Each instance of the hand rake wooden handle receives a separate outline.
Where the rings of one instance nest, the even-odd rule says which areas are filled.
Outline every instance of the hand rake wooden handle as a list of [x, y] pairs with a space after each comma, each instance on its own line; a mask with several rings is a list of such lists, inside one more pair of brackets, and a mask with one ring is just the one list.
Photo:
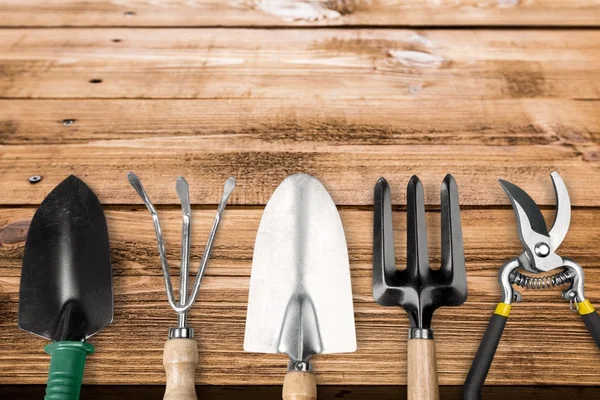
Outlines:
[[198, 349], [195, 339], [181, 338], [170, 339], [166, 342], [163, 355], [163, 362], [166, 373], [167, 380], [164, 400], [197, 400], [195, 389], [195, 372], [198, 362]]
[[283, 400], [316, 400], [317, 398], [316, 383], [314, 375], [310, 372], [291, 371], [286, 374], [284, 381], [282, 396]]
[[436, 356], [435, 343], [433, 339], [410, 339], [408, 342], [408, 363], [407, 368], [408, 400], [439, 400], [439, 391], [437, 373], [437, 361]]

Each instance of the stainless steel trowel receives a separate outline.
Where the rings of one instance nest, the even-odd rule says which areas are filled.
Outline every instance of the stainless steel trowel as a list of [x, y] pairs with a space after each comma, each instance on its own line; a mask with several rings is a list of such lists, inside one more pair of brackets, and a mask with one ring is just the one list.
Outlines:
[[336, 206], [324, 186], [315, 178], [306, 174], [296, 174], [285, 179], [275, 191], [265, 208], [258, 231], [254, 250], [244, 346], [244, 351], [264, 353], [286, 353], [289, 357], [288, 371], [283, 384], [283, 400], [307, 400], [316, 399], [316, 383], [309, 360], [314, 354], [356, 352], [356, 340], [348, 255], [344, 231]]

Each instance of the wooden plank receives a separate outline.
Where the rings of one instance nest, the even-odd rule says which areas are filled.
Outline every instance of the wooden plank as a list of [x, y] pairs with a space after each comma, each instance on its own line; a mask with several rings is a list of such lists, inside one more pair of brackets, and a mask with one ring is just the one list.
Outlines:
[[600, 81], [595, 78], [600, 72], [600, 30], [566, 30], [551, 31], [529, 30], [431, 30], [427, 31], [343, 29], [308, 30], [178, 29], [43, 29], [0, 29], [0, 52], [4, 55], [0, 61], [0, 98], [108, 98], [299, 99], [413, 99], [475, 100], [521, 98], [557, 98], [595, 101], [599, 99]]
[[576, 149], [586, 161], [596, 159], [600, 137], [600, 115], [597, 102], [562, 99], [537, 98], [533, 99], [473, 100], [467, 99], [446, 103], [441, 108], [439, 99], [338, 99], [334, 100], [301, 98], [295, 99], [254, 99], [146, 100], [124, 99], [104, 100], [0, 100], [0, 143], [14, 145], [57, 144], [82, 144], [105, 140], [144, 139], [203, 136], [207, 137], [240, 136], [255, 140], [253, 148], [267, 150], [276, 145], [283, 149], [301, 145], [306, 149], [337, 146], [374, 145], [416, 145], [511, 146], [562, 144]]
[[[159, 274], [150, 218], [146, 211], [107, 211], [115, 262], [115, 317], [114, 324], [91, 339], [98, 351], [87, 361], [85, 382], [91, 384], [162, 384], [164, 379], [161, 362], [162, 350], [168, 327], [176, 322], [175, 314], [166, 303], [162, 278]], [[243, 353], [242, 347], [252, 245], [261, 210], [228, 210], [216, 243], [213, 263], [209, 265], [199, 299], [189, 318], [199, 337], [201, 363], [196, 378], [197, 384], [241, 385], [280, 384], [285, 370], [286, 356]], [[578, 316], [570, 311], [558, 290], [525, 291], [523, 304], [515, 305], [488, 379], [489, 384], [543, 385], [556, 383], [575, 384], [582, 381], [589, 385], [600, 385], [600, 354]], [[371, 211], [341, 210], [348, 240], [359, 351], [355, 354], [320, 356], [314, 359], [319, 382], [323, 384], [405, 385], [407, 316], [401, 309], [374, 304], [371, 293]], [[445, 385], [461, 385], [490, 315], [500, 294], [495, 276], [502, 260], [518, 254], [518, 244], [510, 210], [468, 210], [463, 213], [465, 245], [467, 251], [469, 299], [464, 306], [437, 310], [433, 323], [437, 341], [440, 382]], [[48, 358], [41, 350], [44, 341], [19, 331], [15, 326], [19, 280], [15, 260], [23, 250], [23, 233], [11, 235], [12, 243], [6, 243], [6, 227], [32, 213], [32, 209], [1, 209], [3, 225], [0, 253], [4, 267], [0, 280], [0, 384], [24, 383], [39, 384], [44, 382]], [[600, 225], [598, 213], [590, 210], [575, 210], [572, 228], [561, 253], [581, 261], [586, 273], [586, 295], [597, 303], [600, 298], [600, 272], [593, 249]], [[192, 253], [198, 260], [213, 210], [196, 211]], [[170, 259], [177, 259], [179, 211], [163, 211]], [[404, 261], [404, 213], [397, 212], [395, 218], [398, 266]], [[439, 261], [437, 213], [429, 214], [432, 265]], [[571, 360], [579, 368], [563, 368], [565, 358]], [[122, 349], [132, 349], [125, 356]]]
[[[177, 201], [170, 187], [175, 175], [185, 173], [188, 177], [202, 169], [202, 187], [191, 182], [197, 203], [216, 203], [224, 177], [228, 174], [238, 175], [239, 185], [232, 200], [238, 204], [264, 204], [275, 186], [289, 173], [306, 170], [322, 178], [340, 204], [371, 204], [372, 186], [379, 175], [386, 175], [394, 184], [395, 201], [404, 204], [403, 192], [409, 173], [427, 174], [428, 202], [438, 204], [436, 184], [446, 172], [456, 174], [462, 189], [463, 204], [509, 204], [494, 179], [503, 177], [520, 183], [533, 182], [528, 189], [540, 203], [553, 205], [555, 201], [546, 176], [551, 169], [559, 168], [571, 188], [574, 205], [599, 205], [597, 162], [600, 158], [600, 118], [596, 102], [548, 99], [514, 99], [452, 102], [441, 108], [438, 100], [296, 100], [243, 99], [239, 100], [15, 100], [0, 100], [0, 127], [2, 143], [18, 145], [4, 148], [0, 162], [4, 175], [0, 197], [3, 203], [39, 203], [49, 190], [69, 173], [80, 174], [98, 190], [105, 203], [140, 203], [123, 178], [126, 169], [132, 169], [143, 175], [156, 202], [173, 203]], [[42, 174], [45, 180], [34, 186], [28, 183], [27, 176]], [[431, 156], [440, 161], [441, 165], [431, 165]], [[34, 143], [54, 146], [30, 147]]]
[[[570, 312], [558, 293], [554, 293], [552, 302], [528, 302], [515, 306], [487, 382], [491, 384], [555, 384], [558, 380], [564, 384], [576, 384], [583, 380], [590, 385], [600, 385], [598, 351], [579, 316]], [[94, 384], [160, 384], [164, 382], [162, 366], [162, 348], [167, 335], [167, 328], [176, 324], [176, 316], [166, 303], [162, 277], [116, 277], [115, 319], [112, 325], [91, 339], [98, 352], [87, 362], [85, 383]], [[196, 383], [201, 384], [280, 384], [285, 374], [286, 356], [250, 354], [242, 351], [248, 278], [206, 278], [200, 299], [189, 317], [199, 340], [201, 367], [197, 370]], [[321, 384], [405, 384], [406, 364], [406, 336], [408, 320], [404, 312], [397, 308], [383, 308], [373, 303], [370, 292], [370, 277], [359, 278], [353, 275], [357, 331], [359, 351], [353, 354], [316, 357], [314, 364]], [[457, 309], [439, 309], [433, 322], [438, 350], [438, 362], [441, 384], [462, 384], [485, 327], [498, 299], [497, 287], [495, 295], [485, 298], [473, 296], [469, 303]], [[20, 331], [16, 328], [18, 278], [2, 278], [2, 303], [0, 383], [41, 384], [46, 380], [48, 357], [41, 351], [45, 341]], [[578, 364], [577, 370], [562, 368], [562, 361], [567, 358]], [[600, 280], [600, 275], [593, 270], [587, 274], [591, 282]], [[591, 297], [599, 292], [597, 287], [589, 290]], [[474, 285], [472, 274], [468, 284]]]
[[[514, 214], [511, 209], [462, 209], [462, 221], [466, 260], [469, 270], [489, 280], [491, 290], [483, 294], [494, 296], [497, 291], [495, 279], [498, 269], [507, 259], [520, 253], [522, 248], [518, 238]], [[110, 207], [106, 212], [111, 244], [114, 274], [120, 276], [162, 276], [152, 221], [149, 213], [142, 207], [131, 207], [114, 209]], [[205, 275], [212, 277], [249, 277], [255, 238], [263, 208], [240, 209], [228, 208], [220, 226], [218, 235], [213, 248], [211, 263]], [[25, 240], [29, 223], [35, 209], [27, 207], [13, 209], [0, 207], [0, 276], [11, 277], [19, 276]], [[598, 255], [593, 250], [600, 234], [600, 213], [595, 209], [575, 209], [572, 213], [571, 228], [559, 252], [576, 260], [586, 268], [596, 268]], [[362, 276], [370, 276], [372, 256], [372, 210], [343, 209], [339, 211], [345, 228], [350, 260], [356, 273]], [[181, 232], [181, 212], [171, 207], [159, 209], [161, 225], [166, 242], [167, 258], [174, 268], [179, 265]], [[193, 210], [192, 248], [192, 265], [198, 266], [215, 213], [212, 209]], [[394, 229], [397, 265], [404, 265], [406, 258], [406, 215], [404, 211], [394, 212]], [[427, 212], [431, 265], [439, 264], [440, 230], [440, 216], [438, 211]], [[543, 210], [546, 220], [551, 223], [554, 211]], [[539, 296], [535, 291], [531, 296]]]
[[[600, 394], [600, 388], [591, 386], [485, 386], [481, 396], [487, 400], [503, 400], [509, 398], [513, 400], [562, 400], [566, 398], [575, 398], [581, 400], [596, 400]], [[318, 392], [318, 398], [322, 400], [334, 400], [340, 398], [354, 400], [393, 400], [406, 397], [406, 386], [379, 385], [375, 386], [360, 385], [322, 385], [317, 388]], [[196, 385], [196, 391], [199, 398], [238, 400], [281, 400], [281, 386], [224, 386]], [[164, 386], [158, 385], [84, 385], [82, 389], [82, 397], [88, 400], [159, 398], [164, 395]], [[21, 400], [37, 400], [44, 397], [45, 385], [0, 385], [0, 395], [4, 398], [17, 398]], [[463, 386], [441, 386], [440, 391], [440, 400], [460, 400], [463, 395]]]
[[[559, 141], [544, 145], [506, 146], [409, 145], [361, 144], [347, 146], [338, 144], [312, 145], [271, 142], [268, 134], [259, 139], [244, 134], [217, 135], [102, 141], [71, 145], [3, 146], [0, 153], [0, 204], [39, 204], [52, 188], [71, 173], [81, 177], [94, 189], [104, 204], [141, 204], [141, 200], [127, 182], [125, 176], [128, 170], [137, 172], [156, 204], [178, 204], [173, 182], [176, 176], [183, 175], [190, 180], [192, 203], [197, 204], [216, 204], [220, 198], [223, 183], [228, 176], [236, 176], [239, 182], [230, 202], [239, 205], [264, 205], [278, 184], [288, 175], [297, 172], [308, 172], [322, 179], [337, 205], [373, 205], [372, 188], [379, 176], [385, 176], [391, 182], [394, 204], [406, 204], [404, 194], [407, 181], [412, 174], [418, 174], [426, 184], [426, 203], [439, 206], [439, 183], [448, 172], [455, 176], [461, 188], [461, 205], [470, 206], [509, 205], [508, 200], [496, 181], [500, 177], [516, 183], [528, 191], [539, 204], [554, 206], [557, 202], [548, 176], [551, 170], [558, 170], [567, 183], [574, 206], [600, 206], [600, 165], [597, 158], [585, 159], [576, 148]], [[28, 179], [31, 175], [43, 175], [43, 180], [33, 186]]]
[[0, 7], [0, 26], [28, 27], [47, 26], [295, 26], [366, 25], [455, 25], [466, 26], [475, 25], [496, 26], [500, 25], [565, 26], [597, 26], [600, 19], [600, 3], [596, 0], [530, 0], [526, 1], [512, 0], [438, 0], [434, 1], [406, 0], [344, 0], [334, 1], [260, 0], [234, 1], [206, 0], [186, 1], [182, 0], [154, 1], [147, 0], [125, 1], [100, 0], [88, 1], [78, 1], [54, 0], [41, 2], [33, 0], [5, 0]]

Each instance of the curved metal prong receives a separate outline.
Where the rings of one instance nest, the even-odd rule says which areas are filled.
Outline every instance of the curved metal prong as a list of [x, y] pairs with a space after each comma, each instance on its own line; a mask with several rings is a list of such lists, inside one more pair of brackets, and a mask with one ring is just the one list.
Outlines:
[[130, 184], [136, 191], [142, 200], [149, 211], [153, 214], [157, 213], [155, 208], [145, 190], [140, 180], [136, 174], [131, 171], [127, 173], [127, 178]]
[[163, 236], [157, 212], [145, 190], [139, 178], [132, 172], [127, 172], [127, 178], [132, 187], [134, 188], [143, 201], [147, 208], [150, 212], [153, 220], [156, 237], [158, 245], [161, 262], [161, 265], [166, 288], [168, 301], [171, 307], [177, 311], [178, 306], [175, 301], [173, 294], [173, 289], [169, 273], [169, 269], [164, 242]]
[[183, 214], [184, 218], [186, 217], [190, 217], [191, 213], [191, 208], [189, 194], [189, 186], [187, 182], [183, 176], [178, 176], [176, 183], [176, 190], [180, 199]]
[[157, 212], [144, 189], [139, 179], [133, 172], [129, 172], [127, 176], [130, 183], [141, 197], [152, 216], [154, 224], [168, 300], [169, 304], [179, 315], [179, 327], [184, 327], [186, 323], [186, 313], [192, 306], [198, 294], [199, 289], [220, 220], [221, 214], [230, 195], [235, 186], [235, 178], [229, 177], [225, 183], [224, 192], [218, 207], [199, 270], [196, 276], [192, 292], [188, 298], [187, 284], [189, 269], [189, 258], [191, 223], [191, 206], [189, 196], [189, 185], [183, 177], [178, 177], [176, 184], [176, 189], [181, 202], [183, 217], [182, 235], [180, 299], [179, 304], [175, 302], [163, 237]]
[[219, 204], [217, 214], [221, 214], [225, 207], [228, 199], [234, 189], [236, 185], [236, 180], [234, 177], [230, 177], [225, 181], [222, 197]]
[[188, 304], [185, 305], [186, 310], [189, 309], [194, 302], [198, 294], [200, 286], [212, 248], [217, 229], [219, 225], [222, 213], [225, 207], [229, 197], [234, 188], [236, 183], [235, 178], [230, 177], [225, 181], [223, 194], [219, 204], [207, 242], [203, 256], [201, 261], [199, 270], [195, 278], [193, 289], [188, 300]]
[[554, 252], [558, 248], [564, 239], [568, 231], [571, 217], [571, 207], [570, 198], [566, 186], [564, 182], [558, 173], [555, 170], [551, 175], [555, 191], [557, 206], [554, 222], [549, 234], [551, 239], [551, 247]]
[[[176, 190], [180, 199], [183, 217], [182, 228], [181, 266], [180, 267], [180, 291], [179, 306], [181, 307], [186, 305], [187, 301], [190, 252], [191, 218], [191, 208], [189, 194], [189, 185], [183, 176], [178, 176], [176, 183]], [[182, 328], [187, 326], [187, 313], [182, 311], [179, 315], [179, 327]]]

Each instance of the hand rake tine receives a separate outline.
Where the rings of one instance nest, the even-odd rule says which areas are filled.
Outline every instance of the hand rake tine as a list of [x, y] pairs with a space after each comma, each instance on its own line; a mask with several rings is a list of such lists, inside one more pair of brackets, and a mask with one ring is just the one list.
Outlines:
[[[191, 218], [191, 207], [189, 195], [189, 185], [183, 176], [178, 176], [176, 183], [176, 190], [180, 199], [182, 210], [183, 219], [182, 228], [181, 266], [180, 269], [180, 291], [179, 306], [184, 308], [187, 304], [188, 290], [188, 283], [190, 252]], [[179, 314], [180, 322], [179, 322], [181, 326], [187, 326], [187, 315], [185, 312]]]
[[413, 176], [408, 183], [407, 192], [407, 265], [406, 270], [411, 275], [427, 276], [430, 271], [428, 252], [425, 211], [423, 185], [417, 176]]
[[462, 231], [458, 190], [457, 184], [452, 175], [448, 174], [445, 178], [441, 186], [441, 226], [442, 236], [441, 253], [442, 259], [441, 270], [445, 272], [448, 276], [452, 276], [452, 281], [458, 283], [466, 280], [466, 274]]
[[127, 175], [128, 180], [143, 201], [145, 205], [150, 212], [153, 220], [156, 238], [158, 246], [161, 263], [167, 294], [168, 302], [172, 308], [176, 309], [178, 306], [173, 295], [173, 290], [169, 271], [169, 267], [165, 249], [163, 236], [157, 211], [155, 207], [151, 201], [140, 180], [135, 173], [129, 171]]
[[200, 285], [205, 272], [207, 263], [210, 257], [214, 241], [221, 219], [221, 215], [224, 210], [229, 197], [234, 188], [235, 188], [236, 182], [235, 178], [229, 176], [224, 185], [223, 194], [219, 203], [213, 223], [201, 261], [199, 269], [196, 275], [194, 283], [188, 302], [188, 307], [191, 307], [195, 300], [199, 292]]
[[375, 211], [373, 239], [374, 246], [373, 250], [374, 256], [374, 263], [373, 276], [374, 284], [381, 284], [392, 278], [396, 272], [394, 246], [392, 217], [391, 194], [390, 188], [388, 183], [384, 178], [380, 178], [376, 184], [374, 194], [374, 209]]

